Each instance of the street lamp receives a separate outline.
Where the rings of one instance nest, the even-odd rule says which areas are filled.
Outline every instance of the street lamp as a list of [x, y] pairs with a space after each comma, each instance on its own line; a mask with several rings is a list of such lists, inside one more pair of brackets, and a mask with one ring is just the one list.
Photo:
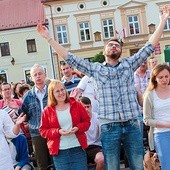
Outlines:
[[12, 56], [11, 64], [14, 65], [15, 65], [15, 60]]

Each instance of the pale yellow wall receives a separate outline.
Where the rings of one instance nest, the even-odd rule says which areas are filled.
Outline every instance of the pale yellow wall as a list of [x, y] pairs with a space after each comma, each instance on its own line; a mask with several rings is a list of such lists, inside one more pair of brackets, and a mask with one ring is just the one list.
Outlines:
[[[129, 36], [123, 39], [124, 43], [122, 57], [130, 56], [130, 50], [133, 49], [141, 48], [149, 38], [151, 36], [149, 33], [148, 25], [153, 24], [157, 27], [159, 22], [159, 11], [164, 4], [170, 6], [170, 1], [166, 0], [163, 2], [160, 0], [155, 1], [151, 0], [142, 0], [132, 1], [126, 0], [122, 1], [118, 0], [108, 0], [108, 6], [102, 6], [102, 0], [64, 0], [62, 1], [48, 3], [51, 5], [52, 13], [54, 20], [54, 25], [64, 23], [67, 25], [68, 29], [69, 45], [64, 45], [68, 50], [81, 57], [85, 57], [85, 58], [93, 56], [103, 50], [104, 42], [107, 41], [103, 38], [102, 19], [113, 19], [114, 25], [116, 30], [121, 30], [126, 27], [128, 28], [127, 23], [128, 25], [127, 16], [130, 15], [138, 15], [140, 23], [140, 27], [141, 35]], [[91, 41], [89, 42], [80, 43], [80, 37], [78, 27], [78, 22], [85, 21], [89, 22], [90, 31], [91, 35]], [[168, 39], [170, 38], [170, 31], [166, 31], [168, 32], [164, 32], [160, 42], [162, 54], [160, 55], [156, 55], [155, 57], [160, 58], [160, 56], [163, 55], [164, 46], [168, 43]], [[49, 6], [45, 6], [47, 19], [49, 19], [51, 35], [53, 34], [50, 9]], [[94, 41], [94, 32], [101, 32], [101, 41], [97, 42]], [[79, 3], [85, 4], [85, 9], [80, 10], [78, 7]], [[56, 12], [57, 7], [62, 7], [62, 12]]]
[[[30, 68], [36, 63], [47, 67], [47, 76], [53, 78], [50, 57], [50, 52], [48, 44], [40, 37], [39, 36], [36, 31], [36, 28], [26, 28], [24, 29], [18, 29], [5, 31], [1, 31], [0, 38], [0, 43], [7, 42], [9, 42], [10, 50], [10, 54], [12, 55], [8, 56], [0, 57], [0, 70], [6, 70], [7, 72], [8, 82], [17, 82], [22, 79], [24, 79], [24, 74], [23, 70], [26, 68]], [[33, 53], [28, 53], [27, 51], [27, 47], [26, 40], [29, 39], [35, 39], [36, 43], [37, 52]], [[12, 56], [15, 60], [15, 65], [12, 65], [11, 62]]]

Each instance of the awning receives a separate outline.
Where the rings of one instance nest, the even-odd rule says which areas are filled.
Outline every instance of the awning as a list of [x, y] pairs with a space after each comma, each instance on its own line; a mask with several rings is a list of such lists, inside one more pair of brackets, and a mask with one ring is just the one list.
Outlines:
[[165, 62], [170, 62], [170, 47], [169, 47], [165, 49], [164, 52], [165, 58]]

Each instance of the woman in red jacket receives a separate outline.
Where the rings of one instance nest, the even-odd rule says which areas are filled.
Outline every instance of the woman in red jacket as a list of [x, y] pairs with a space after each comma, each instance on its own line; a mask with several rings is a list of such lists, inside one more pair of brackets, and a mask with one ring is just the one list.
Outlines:
[[48, 106], [44, 110], [42, 114], [41, 124], [39, 129], [42, 137], [47, 138], [47, 143], [50, 153], [53, 157], [53, 159], [56, 170], [87, 170], [87, 164], [86, 155], [84, 150], [87, 146], [87, 141], [85, 133], [88, 129], [90, 125], [90, 119], [86, 111], [82, 105], [77, 101], [73, 98], [70, 98], [64, 86], [60, 81], [54, 80], [49, 84], [48, 91]]

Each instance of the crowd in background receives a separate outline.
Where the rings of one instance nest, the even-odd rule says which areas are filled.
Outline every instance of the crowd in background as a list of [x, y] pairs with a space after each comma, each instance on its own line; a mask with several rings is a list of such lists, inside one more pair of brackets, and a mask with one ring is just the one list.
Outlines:
[[[143, 122], [150, 127], [149, 136], [149, 146], [151, 150], [155, 149], [158, 155], [162, 169], [165, 170], [170, 170], [170, 157], [167, 156], [170, 149], [169, 139], [170, 137], [170, 117], [168, 113], [170, 109], [170, 69], [168, 65], [164, 64], [157, 64], [156, 58], [149, 58], [149, 62], [150, 70], [147, 69], [147, 59], [153, 52], [162, 34], [166, 22], [170, 14], [169, 8], [164, 7], [158, 27], [145, 45], [137, 53], [130, 57], [119, 60], [122, 53], [122, 47], [120, 41], [114, 38], [107, 41], [104, 48], [105, 63], [92, 63], [81, 58], [77, 57], [70, 53], [51, 38], [48, 30], [45, 26], [38, 24], [37, 29], [38, 33], [44, 38], [65, 61], [61, 66], [63, 76], [61, 81], [48, 79], [42, 66], [36, 64], [31, 67], [30, 74], [34, 85], [31, 87], [22, 81], [15, 84], [11, 84], [6, 82], [2, 83], [0, 87], [1, 96], [0, 105], [0, 153], [4, 154], [4, 157], [0, 157], [0, 169], [30, 170], [34, 168], [30, 160], [28, 138], [31, 138], [31, 145], [36, 161], [37, 170], [45, 170], [53, 163], [56, 170], [87, 170], [89, 163], [95, 164], [97, 170], [115, 170], [120, 169], [120, 155], [121, 145], [124, 148], [130, 169], [135, 170], [143, 170], [143, 164], [144, 149], [143, 144]], [[77, 68], [81, 73], [81, 79], [73, 68]], [[6, 153], [2, 150], [4, 145], [6, 149]], [[29, 129], [29, 135], [26, 134]]]
[[[71, 145], [70, 140], [73, 144], [72, 148], [76, 148], [75, 152], [78, 157], [71, 156], [74, 160], [81, 159], [81, 153], [78, 154], [79, 150], [78, 149], [80, 141], [76, 139], [70, 134], [76, 134], [77, 128], [74, 132], [74, 126], [67, 120], [63, 120], [65, 109], [71, 109], [76, 100], [81, 102], [87, 112], [89, 117], [87, 123], [91, 123], [90, 128], [88, 124], [87, 128], [84, 131], [88, 139], [84, 149], [88, 146], [86, 150], [86, 156], [82, 156], [82, 159], [80, 165], [75, 165], [74, 170], [77, 167], [83, 169], [83, 163], [86, 170], [88, 163], [96, 164], [96, 170], [104, 170], [104, 157], [102, 153], [102, 146], [100, 138], [100, 132], [99, 130], [100, 124], [97, 118], [97, 115], [99, 108], [96, 83], [93, 79], [87, 76], [80, 76], [74, 73], [77, 72], [69, 65], [65, 63], [64, 66], [67, 70], [67, 71], [63, 69], [63, 64], [61, 67], [62, 74], [63, 76], [62, 81], [57, 81], [52, 79], [46, 78], [45, 73], [42, 66], [37, 65], [33, 65], [31, 74], [41, 75], [40, 76], [37, 81], [33, 79], [36, 86], [48, 87], [44, 93], [48, 93], [48, 102], [45, 104], [49, 106], [43, 111], [43, 115], [41, 125], [40, 124], [40, 116], [37, 128], [40, 126], [40, 134], [47, 139], [56, 135], [67, 136], [66, 138], [60, 139], [60, 146], [48, 144], [51, 141], [45, 141], [44, 145], [47, 143], [51, 155], [55, 155], [58, 154], [57, 148], [63, 150]], [[151, 57], [134, 72], [135, 85], [139, 102], [141, 106], [141, 113], [138, 117], [138, 121], [140, 125], [141, 133], [141, 137], [143, 134], [143, 114], [146, 125], [150, 126], [151, 134], [149, 137], [149, 145], [152, 150], [156, 149], [158, 154], [165, 152], [159, 156], [162, 162], [169, 161], [165, 155], [167, 155], [167, 151], [169, 135], [168, 131], [169, 125], [164, 125], [163, 121], [168, 120], [169, 98], [170, 67], [165, 64], [158, 64], [156, 58]], [[21, 130], [20, 135], [12, 139], [7, 136], [6, 140], [9, 146], [15, 170], [19, 169], [19, 167], [24, 170], [30, 170], [34, 168], [29, 158], [34, 151], [36, 155], [37, 162], [40, 169], [48, 169], [46, 168], [54, 162], [56, 169], [68, 169], [67, 163], [63, 160], [67, 160], [71, 158], [69, 157], [65, 159], [62, 158], [58, 160], [59, 157], [53, 156], [54, 161], [50, 157], [47, 149], [47, 161], [45, 165], [38, 162], [37, 151], [32, 149], [32, 143], [29, 145], [29, 138], [34, 140], [34, 135], [28, 136], [27, 137], [26, 132], [33, 133], [29, 131], [28, 118], [24, 123], [24, 130], [21, 122]], [[32, 91], [34, 88], [22, 81], [15, 84], [10, 84], [5, 82], [1, 84], [0, 89], [1, 94], [0, 107], [4, 112], [5, 110], [15, 123], [22, 107], [22, 111], [27, 112], [24, 107], [29, 107], [30, 103], [25, 103], [26, 97], [25, 97], [23, 106], [23, 97], [26, 92], [25, 96], [29, 96], [28, 93]], [[70, 113], [74, 114], [78, 113], [77, 118], [79, 114], [78, 111], [82, 112], [83, 108], [77, 108], [77, 111], [71, 111]], [[42, 143], [38, 142], [39, 146], [44, 154], [44, 148]], [[56, 121], [54, 119], [57, 110], [57, 116], [59, 120]], [[154, 111], [159, 113], [159, 117], [156, 115], [152, 115]], [[29, 114], [27, 113], [27, 118], [32, 115], [29, 110]], [[167, 146], [160, 141], [167, 141]], [[55, 123], [61, 121], [57, 127]], [[73, 133], [69, 130], [73, 126]], [[163, 136], [159, 132], [166, 132]], [[66, 130], [62, 131], [61, 129], [68, 129], [68, 133]], [[31, 101], [36, 105], [37, 105], [35, 101]], [[151, 64], [152, 60], [156, 61]], [[43, 138], [39, 137], [38, 141]], [[150, 96], [153, 92], [154, 96]], [[54, 127], [52, 126], [52, 122], [54, 123]], [[85, 124], [83, 124], [83, 128], [85, 128]], [[58, 129], [56, 133], [54, 129]], [[153, 138], [153, 134], [157, 137]], [[71, 103], [68, 106], [67, 102]], [[155, 104], [154, 109], [152, 109], [154, 104]], [[155, 123], [157, 119], [159, 122]], [[35, 127], [35, 120], [33, 124]], [[43, 157], [43, 164], [44, 162], [44, 155]], [[144, 98], [142, 96], [146, 94]], [[161, 131], [160, 131], [159, 127], [161, 127]], [[64, 156], [67, 153], [63, 153]], [[162, 163], [163, 166], [166, 163]], [[149, 116], [148, 113], [148, 108], [149, 110]]]

